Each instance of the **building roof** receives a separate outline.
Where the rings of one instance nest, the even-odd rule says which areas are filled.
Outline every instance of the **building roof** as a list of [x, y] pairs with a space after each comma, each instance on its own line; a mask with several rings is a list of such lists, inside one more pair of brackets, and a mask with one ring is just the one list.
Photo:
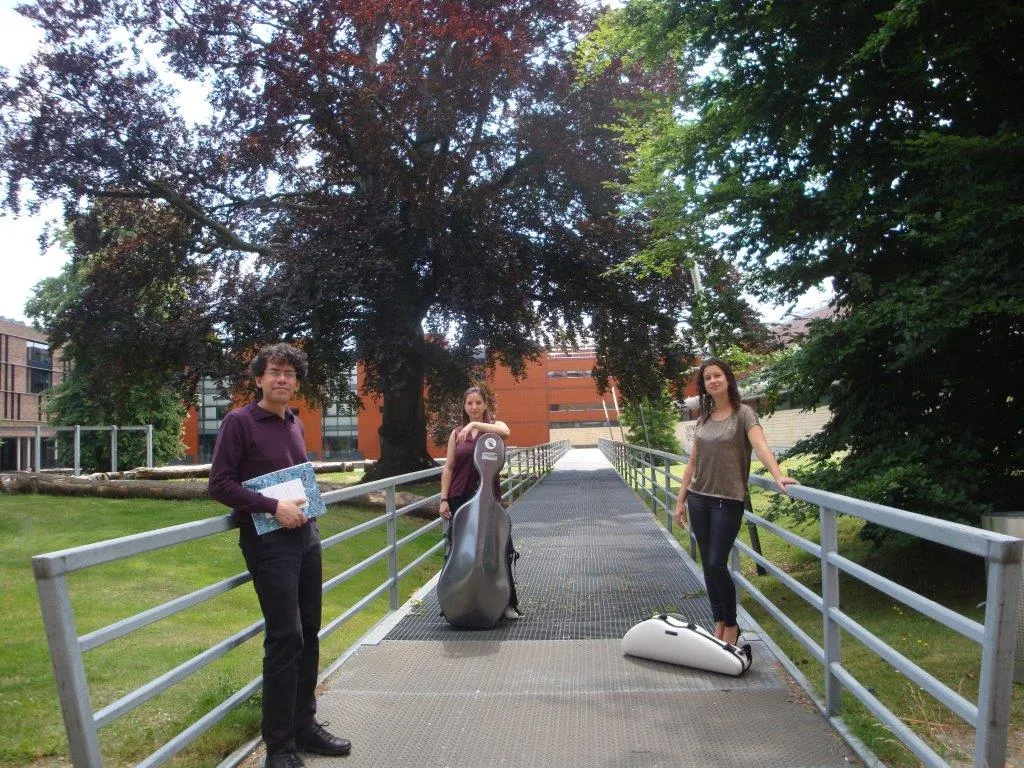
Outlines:
[[6, 335], [42, 343], [48, 343], [48, 339], [46, 334], [26, 324], [16, 320], [0, 316], [0, 334]]
[[788, 322], [773, 325], [772, 329], [778, 341], [784, 345], [793, 344], [806, 334], [812, 321], [817, 320], [827, 320], [835, 314], [834, 307], [826, 305], [797, 316]]

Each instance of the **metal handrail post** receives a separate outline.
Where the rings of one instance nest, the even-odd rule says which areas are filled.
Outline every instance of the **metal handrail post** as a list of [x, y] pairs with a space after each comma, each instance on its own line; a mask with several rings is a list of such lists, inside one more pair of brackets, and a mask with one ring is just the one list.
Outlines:
[[153, 441], [154, 425], [150, 424], [146, 426], [146, 466], [151, 468], [154, 466], [153, 459]]
[[519, 479], [523, 479], [522, 478], [524, 474], [523, 465], [523, 453], [521, 452], [517, 454], [518, 468], [518, 473]]
[[671, 478], [671, 460], [666, 457], [663, 458], [664, 472], [665, 508], [665, 514], [666, 528], [670, 534], [673, 532], [673, 528]]
[[396, 499], [395, 484], [388, 486], [385, 493], [386, 503], [386, 512], [388, 516], [387, 531], [387, 538], [389, 550], [389, 576], [391, 583], [389, 592], [391, 610], [397, 610], [399, 605], [398, 564], [397, 531]]
[[65, 574], [44, 576], [34, 561], [37, 590], [61, 706], [66, 735], [69, 743], [71, 762], [77, 768], [103, 768], [100, 748], [74, 616], [69, 597]]
[[833, 671], [833, 665], [841, 665], [841, 632], [839, 624], [833, 620], [831, 613], [833, 609], [838, 609], [840, 603], [839, 586], [839, 569], [831, 560], [832, 556], [838, 553], [837, 512], [820, 505], [819, 510], [822, 582], [821, 593], [822, 600], [823, 638], [825, 689], [825, 704], [827, 716], [832, 717], [839, 715], [842, 710], [842, 684]]
[[1004, 550], [1003, 557], [998, 560], [990, 556], [986, 558], [987, 583], [985, 633], [982, 654], [978, 698], [979, 706], [975, 740], [974, 766], [1001, 766], [1005, 764], [1012, 696], [1017, 624], [1023, 618], [1019, 615], [1022, 574], [1022, 552], [1024, 541], [1019, 540]]
[[76, 424], [74, 428], [74, 475], [78, 477], [81, 473], [81, 426]]
[[111, 454], [111, 473], [117, 473], [118, 456], [117, 453], [118, 447], [117, 443], [118, 437], [118, 427], [115, 425], [111, 425], [110, 428], [111, 434], [110, 438]]
[[649, 475], [649, 479], [651, 494], [651, 505], [652, 515], [657, 516], [657, 508], [658, 504], [657, 495], [658, 484], [657, 484], [655, 460], [654, 454], [648, 454]]
[[517, 456], [513, 455], [508, 457], [506, 461], [508, 469], [509, 483], [508, 499], [509, 505], [515, 501], [515, 487], [517, 483], [517, 476], [514, 464]]

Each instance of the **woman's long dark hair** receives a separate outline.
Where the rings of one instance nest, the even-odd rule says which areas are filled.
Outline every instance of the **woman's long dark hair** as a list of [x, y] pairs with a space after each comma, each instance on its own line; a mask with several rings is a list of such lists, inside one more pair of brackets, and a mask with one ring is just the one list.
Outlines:
[[495, 420], [491, 412], [492, 406], [492, 401], [488, 393], [482, 388], [478, 386], [473, 386], [466, 390], [463, 395], [462, 418], [462, 425], [468, 424], [471, 420], [465, 409], [465, 400], [471, 394], [479, 394], [485, 403], [485, 411], [483, 417], [483, 421], [487, 423], [494, 423]]
[[720, 368], [727, 378], [729, 399], [734, 409], [738, 410], [742, 404], [741, 398], [733, 371], [726, 361], [714, 357], [703, 360], [697, 374], [697, 390], [699, 406], [698, 425], [703, 425], [711, 416], [714, 410], [714, 398], [707, 392], [703, 377], [706, 368], [710, 366], [716, 366]]

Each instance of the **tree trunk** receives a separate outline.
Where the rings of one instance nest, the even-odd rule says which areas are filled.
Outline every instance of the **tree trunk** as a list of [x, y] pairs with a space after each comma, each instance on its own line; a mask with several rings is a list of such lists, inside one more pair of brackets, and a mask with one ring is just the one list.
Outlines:
[[391, 374], [382, 378], [382, 423], [379, 430], [381, 459], [364, 473], [363, 480], [368, 481], [408, 473], [435, 466], [437, 462], [428, 454], [424, 400], [425, 340], [418, 326], [405, 335], [406, 341], [401, 352], [402, 364], [393, 368]]
[[96, 496], [116, 498], [149, 498], [171, 500], [209, 499], [207, 482], [170, 482], [155, 480], [116, 480], [94, 479], [47, 474], [14, 473], [0, 476], [0, 487], [6, 493], [33, 493], [70, 496]]
[[154, 467], [150, 468], [140, 467], [133, 470], [130, 474], [135, 479], [167, 480], [172, 479], [209, 478], [211, 464], [201, 464], [199, 465], [190, 465]]

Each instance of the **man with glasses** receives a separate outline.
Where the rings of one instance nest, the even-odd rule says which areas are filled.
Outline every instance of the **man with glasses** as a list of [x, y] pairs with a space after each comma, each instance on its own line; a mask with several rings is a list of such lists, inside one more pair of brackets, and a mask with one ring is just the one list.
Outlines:
[[[259, 600], [266, 624], [263, 667], [262, 734], [268, 752], [264, 768], [303, 768], [299, 751], [331, 756], [345, 756], [352, 750], [349, 740], [329, 734], [314, 718], [316, 709], [315, 692], [319, 663], [318, 632], [321, 624], [322, 552], [316, 520], [307, 519], [301, 507], [306, 499], [275, 500], [243, 487], [243, 481], [307, 461], [302, 425], [288, 406], [308, 372], [307, 355], [287, 343], [264, 346], [250, 363], [249, 371], [255, 380], [257, 400], [228, 413], [221, 424], [214, 450], [209, 487], [211, 497], [231, 508], [240, 530], [239, 543]], [[282, 527], [261, 536], [252, 522], [253, 512], [273, 514]]]

